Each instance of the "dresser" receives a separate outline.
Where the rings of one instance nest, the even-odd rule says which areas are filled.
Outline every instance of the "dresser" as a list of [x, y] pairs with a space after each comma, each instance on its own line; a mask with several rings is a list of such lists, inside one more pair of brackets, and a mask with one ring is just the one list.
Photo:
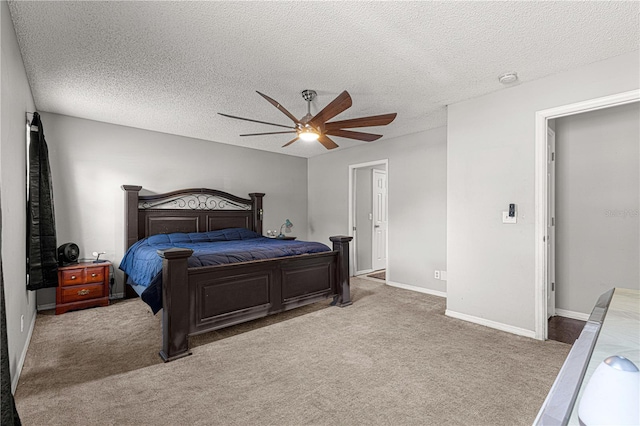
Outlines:
[[107, 306], [109, 303], [109, 274], [110, 262], [94, 263], [81, 263], [58, 268], [58, 278], [59, 284], [56, 290], [56, 314], [62, 314], [70, 310], [101, 306]]

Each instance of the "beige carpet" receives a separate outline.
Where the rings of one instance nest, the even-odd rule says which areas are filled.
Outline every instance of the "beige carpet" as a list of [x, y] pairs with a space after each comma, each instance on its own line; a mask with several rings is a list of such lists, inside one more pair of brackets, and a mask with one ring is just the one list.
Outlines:
[[352, 279], [354, 305], [346, 308], [327, 307], [327, 301], [267, 319], [200, 336], [192, 342], [193, 355], [164, 365], [157, 354], [160, 344], [160, 322], [138, 298], [107, 306], [59, 315], [39, 314], [16, 394], [17, 407], [24, 425], [89, 425], [93, 424], [132, 425], [375, 425], [531, 425], [570, 348], [568, 344], [538, 341], [505, 333], [444, 316], [445, 299], [391, 287], [372, 280]]

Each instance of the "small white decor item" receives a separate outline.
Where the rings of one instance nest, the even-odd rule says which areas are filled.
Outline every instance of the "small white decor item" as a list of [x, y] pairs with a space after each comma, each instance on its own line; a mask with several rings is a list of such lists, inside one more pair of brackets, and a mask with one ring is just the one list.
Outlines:
[[590, 379], [581, 398], [578, 409], [579, 424], [586, 426], [599, 425], [640, 425], [640, 372], [637, 366], [625, 357], [615, 355], [607, 358], [597, 367]]

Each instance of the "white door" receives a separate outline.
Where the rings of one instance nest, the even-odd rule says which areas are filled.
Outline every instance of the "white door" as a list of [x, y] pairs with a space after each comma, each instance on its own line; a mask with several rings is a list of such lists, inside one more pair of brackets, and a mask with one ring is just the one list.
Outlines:
[[556, 239], [555, 234], [555, 161], [555, 132], [549, 128], [547, 130], [547, 166], [548, 204], [547, 251], [547, 317], [549, 318], [555, 314], [555, 243]]
[[372, 270], [378, 270], [386, 268], [387, 255], [386, 251], [387, 243], [387, 180], [386, 171], [373, 169], [373, 174], [373, 231], [372, 246], [373, 251]]

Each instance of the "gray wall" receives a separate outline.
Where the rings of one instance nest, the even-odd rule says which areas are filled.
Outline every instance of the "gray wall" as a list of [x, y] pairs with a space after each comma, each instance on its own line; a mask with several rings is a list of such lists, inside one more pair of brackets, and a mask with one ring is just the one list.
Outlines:
[[398, 138], [385, 140], [311, 158], [308, 163], [309, 171], [309, 239], [316, 240], [331, 235], [351, 235], [348, 226], [349, 165], [388, 159], [387, 181], [388, 187], [389, 246], [387, 277], [389, 281], [442, 292], [446, 291], [446, 282], [433, 279], [433, 270], [446, 270], [446, 213], [447, 209], [446, 190], [446, 127]]
[[613, 287], [640, 289], [640, 273], [638, 260], [640, 256], [640, 218], [638, 214], [640, 207], [640, 104], [635, 103], [556, 119], [556, 308], [587, 314], [591, 311], [598, 297]]
[[[26, 354], [29, 333], [35, 321], [36, 301], [35, 293], [26, 290], [26, 266], [25, 262], [26, 242], [26, 113], [36, 111], [15, 34], [7, 3], [3, 0], [0, 4], [1, 34], [1, 89], [0, 154], [0, 187], [2, 214], [2, 258], [4, 278], [9, 360], [12, 378], [14, 382]], [[24, 314], [24, 331], [20, 329], [21, 318]]]
[[[264, 192], [264, 234], [269, 229], [278, 229], [287, 217], [295, 224], [291, 234], [306, 240], [307, 233], [307, 159], [155, 132], [43, 112], [42, 119], [49, 147], [54, 187], [54, 197], [58, 238], [59, 243], [71, 241], [79, 244], [82, 258], [91, 257], [92, 251], [106, 251], [103, 257], [115, 261], [116, 269], [124, 253], [124, 194], [120, 187], [124, 184], [141, 185], [146, 192], [160, 193], [183, 188], [207, 187], [221, 190], [246, 198], [250, 192]], [[38, 293], [38, 306], [44, 306], [54, 303], [54, 291], [43, 290]], [[116, 294], [123, 291], [122, 275], [118, 272]]]
[[[448, 109], [447, 175], [447, 310], [512, 327], [512, 331], [526, 331], [528, 335], [535, 335], [535, 225], [534, 221], [535, 115], [537, 111], [637, 89], [639, 85], [639, 56], [637, 51], [607, 60], [524, 84], [518, 85], [470, 100], [451, 105]], [[501, 214], [510, 203], [518, 204], [518, 223], [514, 225], [502, 225]]]

